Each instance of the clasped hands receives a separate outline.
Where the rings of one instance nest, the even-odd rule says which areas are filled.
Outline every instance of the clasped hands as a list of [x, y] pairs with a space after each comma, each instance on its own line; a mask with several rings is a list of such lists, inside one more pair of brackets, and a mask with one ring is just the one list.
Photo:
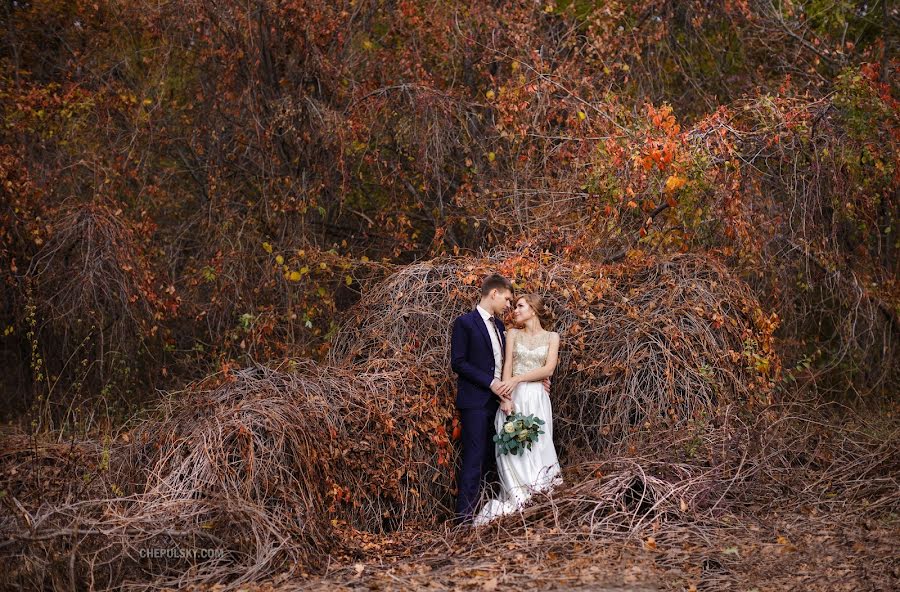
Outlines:
[[[512, 413], [514, 409], [512, 401], [512, 393], [514, 389], [521, 381], [514, 376], [509, 379], [504, 381], [495, 381], [491, 386], [491, 390], [501, 399], [500, 408], [503, 412], [508, 414]], [[545, 389], [549, 392], [551, 382], [549, 377], [542, 380]]]

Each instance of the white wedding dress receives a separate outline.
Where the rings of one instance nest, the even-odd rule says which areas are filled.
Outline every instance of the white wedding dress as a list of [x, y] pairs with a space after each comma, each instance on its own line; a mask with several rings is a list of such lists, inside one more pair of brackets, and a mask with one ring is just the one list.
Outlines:
[[[545, 491], [563, 482], [553, 440], [553, 422], [550, 398], [542, 382], [519, 382], [512, 394], [514, 411], [527, 415], [532, 414], [546, 422], [542, 427], [545, 433], [541, 434], [530, 450], [526, 449], [522, 454], [514, 455], [510, 454], [496, 455], [501, 489], [499, 498], [488, 501], [474, 519], [474, 525], [484, 524], [499, 516], [517, 511], [537, 492]], [[513, 346], [512, 376], [520, 375], [543, 366], [549, 353], [550, 331], [538, 337], [535, 344], [528, 344], [525, 334], [517, 332]], [[499, 408], [495, 417], [495, 431], [500, 432], [507, 416]]]

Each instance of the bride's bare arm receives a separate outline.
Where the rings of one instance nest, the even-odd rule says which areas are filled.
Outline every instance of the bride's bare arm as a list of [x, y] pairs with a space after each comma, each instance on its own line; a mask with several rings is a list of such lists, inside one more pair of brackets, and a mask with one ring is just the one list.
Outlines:
[[541, 367], [536, 369], [514, 377], [510, 377], [510, 380], [517, 383], [522, 382], [533, 382], [540, 381], [551, 376], [555, 370], [557, 364], [560, 341], [559, 334], [554, 331], [551, 336], [546, 363]]
[[511, 378], [512, 372], [511, 368], [512, 366], [512, 354], [514, 347], [514, 341], [517, 335], [517, 329], [511, 329], [508, 332], [508, 336], [506, 340], [505, 347], [504, 362], [502, 372], [502, 381], [507, 381]]

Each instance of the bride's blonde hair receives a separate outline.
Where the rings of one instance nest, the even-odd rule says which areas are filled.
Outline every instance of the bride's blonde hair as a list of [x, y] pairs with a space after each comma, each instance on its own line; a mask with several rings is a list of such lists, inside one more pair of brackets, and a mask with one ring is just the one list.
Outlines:
[[542, 328], [549, 331], [553, 320], [552, 315], [545, 305], [543, 297], [534, 293], [531, 293], [520, 296], [517, 300], [522, 298], [534, 311], [539, 321]]

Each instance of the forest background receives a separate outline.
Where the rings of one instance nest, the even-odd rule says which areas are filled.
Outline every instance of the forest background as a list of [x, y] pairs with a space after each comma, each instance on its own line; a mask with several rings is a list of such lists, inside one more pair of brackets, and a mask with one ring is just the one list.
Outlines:
[[[168, 454], [205, 429], [184, 414], [208, 396], [212, 417], [235, 416], [243, 401], [331, 400], [332, 442], [382, 428], [348, 419], [364, 409], [402, 402], [376, 420], [428, 449], [405, 456], [430, 467], [413, 479], [388, 460], [377, 477], [361, 461], [358, 478], [279, 465], [287, 479], [323, 481], [300, 505], [328, 521], [287, 527], [269, 509], [254, 543], [209, 527], [209, 507], [185, 521], [253, 555], [231, 571], [207, 564], [188, 576], [164, 562], [143, 571], [182, 584], [263, 579], [290, 565], [298, 573], [371, 583], [367, 562], [379, 557], [405, 578], [498, 581], [420, 558], [421, 575], [385, 537], [421, 532], [471, 540], [437, 526], [448, 515], [456, 437], [445, 343], [451, 317], [472, 305], [481, 276], [495, 268], [511, 276], [518, 290], [550, 294], [566, 347], [559, 392], [603, 393], [605, 409], [589, 410], [582, 394], [561, 400], [567, 463], [580, 466], [574, 483], [620, 511], [607, 517], [623, 548], [658, 554], [665, 517], [697, 511], [721, 528], [723, 503], [748, 504], [734, 483], [763, 488], [777, 455], [784, 472], [819, 476], [777, 491], [815, 496], [815, 515], [858, 526], [879, 510], [878, 542], [860, 542], [868, 559], [847, 559], [847, 575], [876, 588], [899, 577], [886, 532], [896, 536], [900, 309], [898, 10], [885, 1], [807, 0], [477, 2], [204, 0], [11, 0], [0, 5], [0, 332], [3, 501], [13, 517], [3, 524], [20, 556], [38, 557], [17, 572], [23, 583], [80, 579], [69, 556], [130, 572], [128, 537], [73, 551], [72, 519], [102, 531], [100, 508], [63, 512], [75, 495], [121, 509], [122, 499], [158, 492], [137, 465], [172, 469]], [[646, 436], [660, 424], [692, 450], [728, 448], [727, 419], [697, 428], [697, 410], [759, 422], [742, 459], [704, 455], [704, 472], [674, 476], [618, 435]], [[762, 581], [771, 561], [747, 561], [743, 547], [710, 542], [685, 559], [654, 559], [643, 570], [676, 569], [673, 586]], [[583, 531], [585, 508], [572, 509], [569, 530], [543, 504], [533, 515], [547, 524], [548, 548], [564, 545], [570, 568], [601, 531]], [[632, 323], [636, 335], [677, 326], [688, 352], [625, 339], [615, 351], [600, 332]], [[771, 433], [789, 407], [804, 436]], [[696, 507], [684, 495], [704, 479], [716, 484]], [[288, 552], [271, 541], [284, 531], [305, 541]], [[221, 478], [265, 489], [251, 472]], [[771, 531], [779, 549], [802, 553], [802, 547]], [[781, 437], [777, 454], [749, 446]], [[243, 449], [220, 429], [214, 445]], [[304, 463], [327, 453], [306, 442]], [[231, 427], [258, 435], [259, 422]], [[745, 475], [753, 453], [762, 472]]]

